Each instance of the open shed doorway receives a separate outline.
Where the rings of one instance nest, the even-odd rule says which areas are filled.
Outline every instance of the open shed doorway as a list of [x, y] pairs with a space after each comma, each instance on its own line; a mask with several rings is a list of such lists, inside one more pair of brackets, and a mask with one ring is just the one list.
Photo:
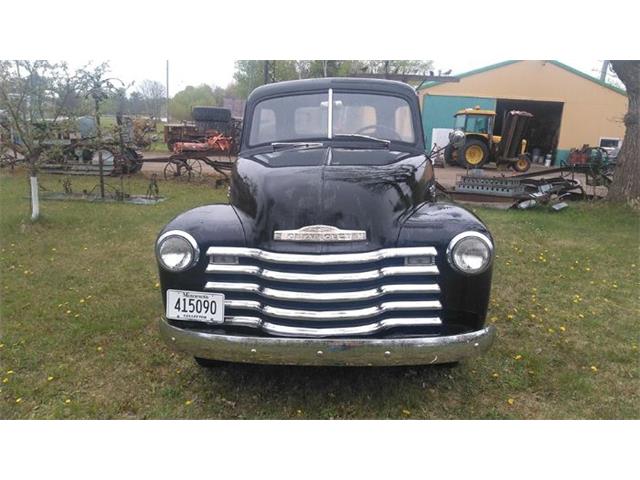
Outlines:
[[506, 112], [513, 110], [527, 111], [533, 115], [525, 134], [525, 138], [528, 142], [527, 147], [527, 152], [531, 154], [534, 161], [541, 162], [545, 155], [549, 153], [554, 154], [557, 148], [560, 131], [563, 108], [563, 102], [556, 102], [524, 100], [498, 99], [496, 105], [496, 117], [494, 130], [497, 134], [501, 134], [505, 111]]

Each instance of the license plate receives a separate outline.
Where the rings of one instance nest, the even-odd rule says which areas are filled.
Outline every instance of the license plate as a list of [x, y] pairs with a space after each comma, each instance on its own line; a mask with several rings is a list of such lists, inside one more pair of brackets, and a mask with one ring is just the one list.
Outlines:
[[177, 290], [167, 290], [166, 315], [168, 319], [178, 320], [197, 321], [211, 323], [223, 323], [224, 319], [224, 295], [217, 293], [211, 293]]

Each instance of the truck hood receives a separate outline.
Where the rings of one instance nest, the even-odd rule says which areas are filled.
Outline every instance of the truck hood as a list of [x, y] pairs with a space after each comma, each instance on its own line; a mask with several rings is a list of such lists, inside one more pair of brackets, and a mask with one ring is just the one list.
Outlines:
[[[366, 251], [395, 245], [403, 218], [424, 196], [424, 177], [431, 169], [425, 169], [426, 159], [424, 155], [384, 149], [351, 149], [326, 147], [304, 150], [291, 150], [259, 154], [239, 158], [234, 169], [230, 194], [231, 201], [242, 221], [248, 246], [276, 251], [335, 252]], [[294, 230], [311, 225], [327, 225], [346, 230], [365, 230], [367, 241], [313, 243], [273, 240], [275, 230]]]

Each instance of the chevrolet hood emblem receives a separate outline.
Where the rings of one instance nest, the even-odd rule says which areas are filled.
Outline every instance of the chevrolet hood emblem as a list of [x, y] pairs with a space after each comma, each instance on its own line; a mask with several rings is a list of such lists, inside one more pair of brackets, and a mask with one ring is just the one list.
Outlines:
[[363, 241], [367, 239], [366, 231], [360, 230], [343, 230], [336, 227], [325, 225], [313, 225], [311, 226], [306, 226], [296, 230], [278, 230], [274, 231], [274, 240], [306, 242], [338, 242]]

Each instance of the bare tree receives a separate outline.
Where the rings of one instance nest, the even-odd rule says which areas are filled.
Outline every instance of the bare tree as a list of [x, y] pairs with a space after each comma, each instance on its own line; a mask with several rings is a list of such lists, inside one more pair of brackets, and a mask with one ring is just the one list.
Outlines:
[[52, 63], [45, 61], [0, 61], [0, 110], [4, 111], [4, 121], [0, 123], [4, 138], [10, 139], [12, 149], [20, 155], [27, 164], [30, 178], [32, 212], [31, 216], [32, 220], [37, 220], [40, 214], [37, 176], [40, 166], [44, 159], [61, 155], [60, 141], [73, 129], [77, 95], [78, 77], [69, 72], [66, 63]]
[[620, 80], [625, 86], [628, 98], [628, 110], [624, 118], [624, 123], [626, 128], [622, 146], [617, 158], [616, 167], [612, 184], [609, 190], [607, 198], [613, 201], [625, 202], [640, 207], [640, 132], [638, 124], [640, 119], [640, 60], [612, 60], [611, 65]]
[[[94, 149], [98, 152], [100, 187], [100, 192], [101, 198], [105, 198], [104, 170], [103, 147], [103, 140], [101, 124], [101, 106], [107, 100], [112, 98], [121, 99], [126, 92], [126, 88], [123, 82], [116, 78], [107, 77], [109, 70], [109, 64], [106, 62], [94, 67], [89, 65], [79, 70], [78, 77], [82, 91], [86, 97], [92, 99], [96, 126], [96, 136], [94, 140]], [[120, 100], [118, 103], [123, 104]]]
[[142, 81], [138, 89], [138, 91], [144, 99], [147, 112], [152, 118], [157, 119], [161, 117], [163, 107], [166, 101], [166, 92], [165, 87], [160, 81], [150, 80], [147, 79]]

